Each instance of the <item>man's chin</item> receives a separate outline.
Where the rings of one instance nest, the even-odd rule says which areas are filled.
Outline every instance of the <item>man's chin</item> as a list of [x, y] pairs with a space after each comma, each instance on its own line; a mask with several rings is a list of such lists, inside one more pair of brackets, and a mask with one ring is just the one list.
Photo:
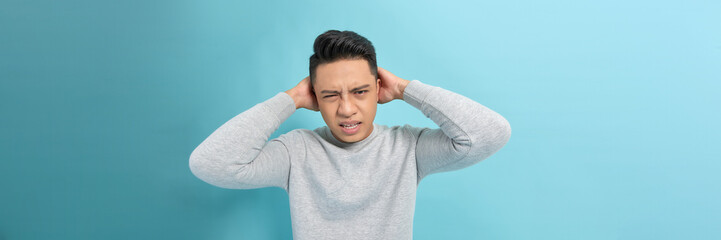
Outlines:
[[333, 136], [338, 140], [344, 143], [354, 143], [363, 140], [366, 134], [363, 130], [365, 129], [361, 129], [357, 132], [351, 135], [344, 133], [341, 129], [337, 129], [338, 132], [332, 132]]
[[360, 140], [356, 139], [359, 137], [355, 136], [339, 136], [338, 134], [334, 134], [334, 137], [341, 142], [346, 143], [354, 143], [360, 141]]

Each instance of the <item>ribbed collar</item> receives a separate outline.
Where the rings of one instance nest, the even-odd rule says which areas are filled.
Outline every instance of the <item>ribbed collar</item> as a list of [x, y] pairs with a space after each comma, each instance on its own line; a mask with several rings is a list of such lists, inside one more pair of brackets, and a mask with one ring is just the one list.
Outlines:
[[331, 132], [329, 127], [324, 127], [323, 131], [324, 138], [329, 142], [338, 147], [348, 150], [357, 150], [364, 147], [374, 139], [378, 135], [379, 129], [379, 125], [373, 123], [373, 127], [372, 131], [370, 135], [364, 139], [360, 141], [351, 143], [346, 143], [342, 142], [334, 137]]

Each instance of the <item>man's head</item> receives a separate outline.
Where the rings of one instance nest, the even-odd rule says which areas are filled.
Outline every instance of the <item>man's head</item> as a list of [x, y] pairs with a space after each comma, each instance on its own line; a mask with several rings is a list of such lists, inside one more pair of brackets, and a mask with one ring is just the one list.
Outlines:
[[330, 30], [318, 36], [314, 44], [314, 53], [310, 58], [310, 78], [320, 111], [324, 120], [335, 138], [343, 142], [356, 142], [364, 139], [369, 136], [373, 129], [373, 122], [376, 113], [380, 83], [377, 73], [376, 57], [374, 48], [371, 42], [365, 38], [351, 31], [344, 31]]

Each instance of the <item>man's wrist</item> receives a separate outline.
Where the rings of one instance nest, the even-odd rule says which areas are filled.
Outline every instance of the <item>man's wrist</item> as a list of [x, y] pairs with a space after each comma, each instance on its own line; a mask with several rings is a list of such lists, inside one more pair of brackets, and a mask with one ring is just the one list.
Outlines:
[[296, 109], [301, 108], [297, 105], [299, 104], [298, 98], [294, 90], [292, 89], [285, 91], [286, 95], [287, 94], [293, 99], [294, 103]]
[[398, 84], [398, 93], [399, 93], [396, 99], [400, 99], [402, 100], [404, 95], [405, 89], [410, 82], [410, 81], [403, 79], [400, 80]]

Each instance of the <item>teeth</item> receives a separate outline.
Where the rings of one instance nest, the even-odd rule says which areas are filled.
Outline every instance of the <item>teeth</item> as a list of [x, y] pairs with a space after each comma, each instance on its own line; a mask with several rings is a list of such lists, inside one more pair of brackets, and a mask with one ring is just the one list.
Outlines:
[[357, 122], [356, 124], [348, 125], [346, 125], [342, 124], [343, 127], [347, 129], [351, 129], [355, 128], [359, 125]]

